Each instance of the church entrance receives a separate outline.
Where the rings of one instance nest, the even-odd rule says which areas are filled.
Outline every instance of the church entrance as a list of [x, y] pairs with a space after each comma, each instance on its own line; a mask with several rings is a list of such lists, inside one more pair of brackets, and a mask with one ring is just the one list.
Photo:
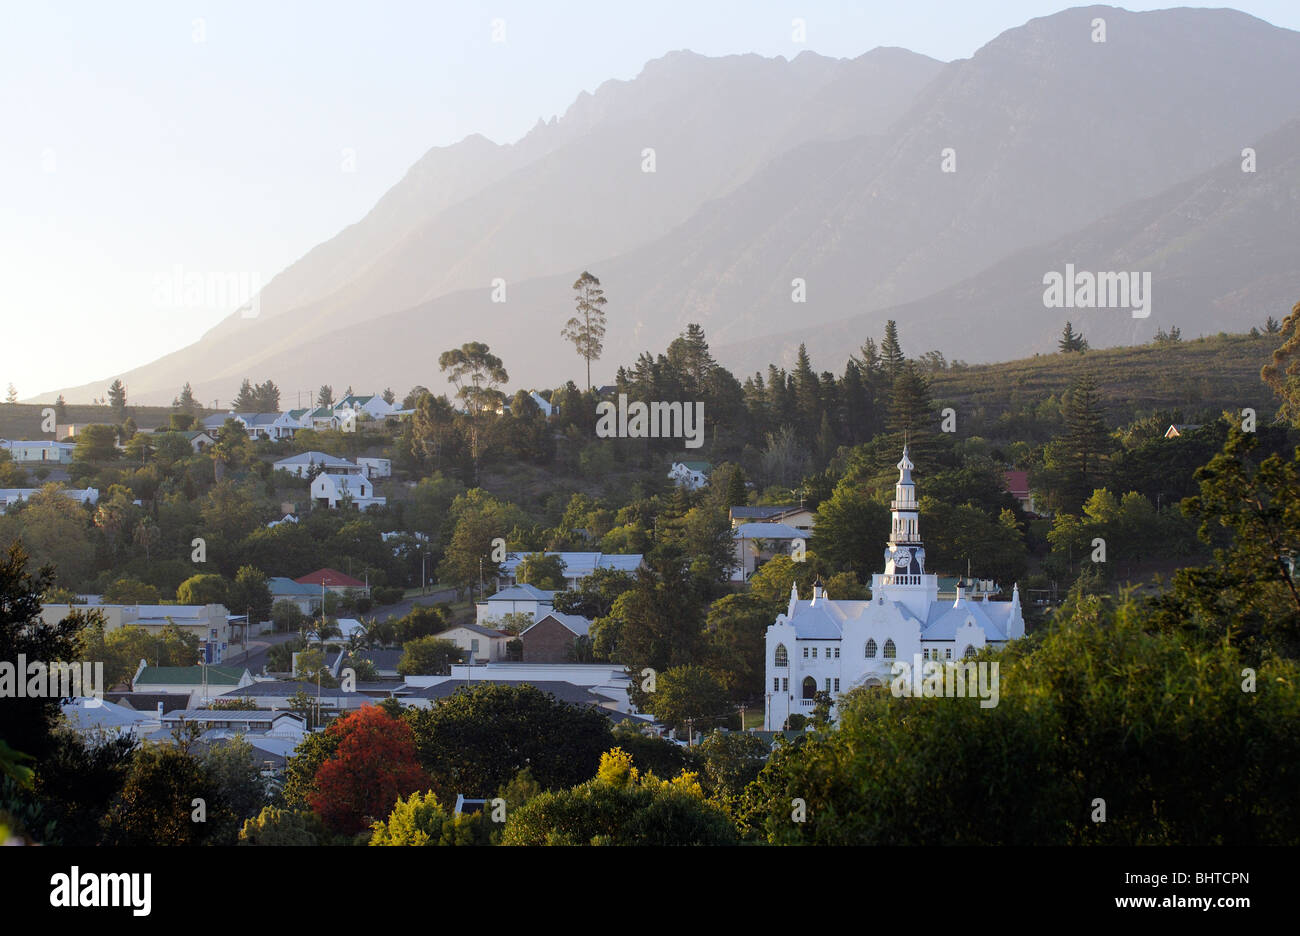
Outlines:
[[811, 700], [815, 697], [817, 689], [816, 680], [810, 676], [804, 679], [802, 685], [802, 698], [805, 700]]

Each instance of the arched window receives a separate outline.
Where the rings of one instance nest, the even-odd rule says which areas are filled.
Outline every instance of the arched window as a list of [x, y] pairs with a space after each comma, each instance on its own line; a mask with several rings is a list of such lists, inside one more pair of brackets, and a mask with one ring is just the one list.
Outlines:
[[888, 639], [884, 644], [883, 657], [885, 659], [896, 659], [896, 647], [892, 639]]
[[976, 656], [978, 651], [971, 645], [967, 645], [963, 653], [963, 658], [972, 658]]
[[874, 659], [877, 653], [877, 645], [874, 639], [869, 639], [866, 644], [865, 651], [865, 658]]
[[802, 698], [809, 701], [815, 697], [817, 691], [816, 680], [810, 676], [803, 679], [802, 690]]
[[774, 658], [776, 667], [784, 667], [788, 666], [788, 653], [784, 644], [778, 644], [775, 650]]

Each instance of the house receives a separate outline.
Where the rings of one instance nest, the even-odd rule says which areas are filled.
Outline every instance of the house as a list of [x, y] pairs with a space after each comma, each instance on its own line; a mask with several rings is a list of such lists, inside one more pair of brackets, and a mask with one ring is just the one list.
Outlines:
[[185, 708], [194, 708], [209, 704], [215, 699], [233, 690], [247, 688], [255, 683], [247, 668], [210, 665], [151, 667], [142, 662], [132, 682], [133, 690], [183, 695], [188, 698]]
[[1018, 500], [1025, 512], [1036, 515], [1040, 514], [1029, 487], [1028, 472], [1008, 470], [1003, 472], [1004, 488]]
[[391, 459], [372, 457], [358, 457], [357, 463], [366, 477], [371, 479], [391, 477]]
[[13, 461], [24, 465], [31, 464], [41, 465], [71, 464], [76, 444], [48, 440], [26, 441], [0, 440], [0, 449], [8, 451]]
[[782, 523], [810, 534], [815, 523], [815, 512], [809, 508], [796, 505], [769, 505], [767, 506], [738, 506], [730, 508], [730, 521], [734, 532], [741, 524], [763, 522]]
[[1177, 438], [1201, 428], [1203, 424], [1171, 424], [1163, 437], [1167, 439]]
[[[595, 663], [560, 663], [492, 662], [485, 664], [451, 664], [449, 676], [411, 676], [406, 679], [407, 685], [413, 687], [428, 686], [447, 681], [463, 681], [467, 683], [489, 682], [518, 685], [526, 683], [547, 691], [549, 686], [562, 687], [566, 685], [586, 690], [599, 699], [599, 705], [606, 710], [620, 712], [634, 711], [627, 693], [632, 680], [623, 664]], [[580, 701], [582, 697], [575, 693], [571, 699], [557, 694], [564, 701]]]
[[294, 605], [305, 615], [310, 616], [320, 609], [322, 604], [321, 589], [319, 585], [304, 584], [285, 577], [270, 577], [268, 581], [273, 606], [278, 601], [287, 601]]
[[386, 506], [386, 497], [375, 496], [373, 482], [362, 476], [330, 474], [325, 473], [317, 476], [311, 483], [311, 498], [319, 506], [336, 509], [341, 501], [349, 500], [352, 506], [360, 510], [364, 510], [372, 506]]
[[[60, 706], [68, 727], [82, 735], [85, 739], [95, 741], [127, 737], [141, 738], [156, 731], [162, 726], [156, 712], [138, 710], [100, 698], [81, 696], [64, 701]], [[177, 696], [178, 700], [189, 696]]]
[[394, 697], [399, 684], [388, 683], [376, 688], [373, 684], [358, 683], [356, 687], [349, 689], [319, 685], [314, 681], [280, 680], [255, 680], [244, 686], [231, 687], [218, 697], [222, 700], [249, 700], [260, 709], [278, 710], [291, 710], [295, 704], [295, 696], [306, 695], [313, 705], [319, 704], [322, 709], [334, 712], [351, 711], [385, 698]]
[[318, 431], [338, 430], [341, 424], [340, 420], [331, 407], [319, 407], [305, 417], [309, 423], [308, 427]]
[[731, 581], [746, 581], [763, 563], [777, 555], [790, 555], [799, 543], [807, 544], [809, 533], [783, 523], [769, 522], [742, 523], [733, 532], [735, 562], [731, 577]]
[[[559, 557], [563, 564], [566, 587], [572, 589], [578, 588], [580, 582], [599, 569], [610, 569], [634, 575], [636, 571], [644, 565], [642, 554], [608, 554], [600, 552], [545, 552], [547, 557]], [[510, 553], [500, 565], [501, 572], [499, 585], [517, 585], [517, 569], [527, 553]]]
[[523, 646], [522, 663], [561, 663], [573, 661], [574, 649], [578, 640], [589, 636], [591, 621], [583, 616], [549, 611], [518, 635]]
[[96, 610], [103, 616], [105, 634], [126, 626], [140, 627], [156, 634], [171, 624], [198, 639], [201, 652], [208, 663], [217, 664], [222, 662], [231, 639], [231, 624], [243, 619], [229, 613], [226, 607], [220, 604], [192, 605], [138, 605], [104, 604], [95, 601], [74, 605], [59, 603], [46, 604], [41, 611], [42, 619], [48, 624], [53, 624], [65, 618], [73, 610]]
[[354, 421], [363, 421], [367, 419], [382, 419], [394, 413], [396, 407], [386, 401], [379, 395], [353, 395], [346, 396], [334, 405], [334, 410], [341, 420], [350, 418]]
[[482, 663], [506, 660], [506, 644], [514, 638], [509, 634], [476, 624], [466, 624], [452, 627], [437, 634], [438, 639], [451, 641], [467, 654], [467, 662]]
[[315, 586], [318, 590], [322, 588], [340, 595], [352, 591], [369, 596], [369, 586], [364, 582], [330, 568], [324, 568], [294, 580], [298, 584]]
[[[547, 399], [543, 397], [534, 390], [530, 390], [528, 395], [544, 416], [548, 419], [555, 413], [556, 409]], [[510, 404], [503, 403], [497, 406], [496, 412], [499, 415], [510, 411]]]
[[317, 451], [309, 451], [279, 459], [273, 463], [273, 470], [287, 472], [295, 477], [306, 478], [316, 471], [327, 474], [356, 475], [360, 476], [364, 473], [362, 467], [354, 462]]
[[205, 430], [190, 430], [177, 433], [189, 443], [192, 449], [195, 454], [201, 453], [214, 444], [216, 440], [212, 434]]
[[695, 491], [707, 486], [711, 464], [706, 461], [679, 461], [672, 464], [668, 476], [677, 487], [683, 487], [689, 491]]
[[299, 522], [297, 516], [291, 513], [286, 513], [283, 517], [277, 520], [270, 521], [266, 524], [266, 528], [272, 529], [287, 523], [297, 524]]
[[[13, 504], [25, 502], [42, 489], [38, 488], [0, 488], [0, 513], [4, 513], [5, 508]], [[99, 492], [96, 488], [72, 489], [58, 485], [57, 490], [66, 496], [80, 503], [93, 505], [98, 502]]]
[[507, 614], [527, 613], [535, 622], [540, 615], [553, 611], [552, 602], [555, 592], [538, 589], [533, 586], [525, 584], [519, 584], [501, 590], [477, 603], [477, 625], [486, 627], [499, 624]]
[[891, 511], [891, 534], [884, 552], [884, 572], [873, 575], [870, 600], [838, 600], [827, 594], [820, 581], [814, 584], [810, 600], [801, 600], [794, 585], [787, 608], [765, 631], [765, 731], [781, 730], [792, 714], [812, 715], [819, 691], [832, 697], [832, 717], [836, 715], [835, 700], [853, 688], [887, 686], [898, 674], [897, 663], [920, 666], [922, 660], [960, 663], [990, 645], [1001, 646], [1024, 635], [1025, 624], [1016, 586], [1010, 602], [989, 601], [990, 588], [980, 597], [970, 597], [959, 584], [954, 602], [939, 599], [938, 575], [925, 572], [925, 553], [919, 529], [919, 516], [909, 451], [905, 445]]

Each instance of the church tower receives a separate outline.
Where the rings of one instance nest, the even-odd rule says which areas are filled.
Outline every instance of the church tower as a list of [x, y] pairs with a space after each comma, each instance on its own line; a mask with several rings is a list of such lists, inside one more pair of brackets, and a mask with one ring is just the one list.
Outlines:
[[873, 574], [872, 599], [887, 599], [904, 605], [923, 621], [927, 619], [930, 606], [937, 600], [938, 576], [925, 573], [925, 552], [919, 528], [919, 510], [911, 472], [914, 466], [910, 459], [909, 448], [905, 445], [902, 458], [898, 464], [899, 474], [891, 507], [891, 534], [884, 553], [885, 565], [884, 574]]
[[885, 575], [893, 578], [893, 584], [920, 584], [920, 576], [924, 574], [925, 553], [919, 529], [919, 517], [914, 484], [911, 474], [914, 464], [910, 461], [908, 448], [905, 444], [901, 461], [897, 464], [900, 474], [895, 487], [895, 497], [891, 504], [891, 535], [885, 551]]

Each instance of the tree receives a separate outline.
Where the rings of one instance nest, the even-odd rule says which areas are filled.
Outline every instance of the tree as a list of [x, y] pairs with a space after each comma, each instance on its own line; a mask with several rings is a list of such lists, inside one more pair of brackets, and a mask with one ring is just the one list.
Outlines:
[[54, 406], [56, 423], [67, 423], [67, 404], [62, 394], [58, 394]]
[[690, 722], [692, 729], [706, 729], [724, 724], [734, 713], [727, 699], [725, 689], [710, 672], [702, 666], [692, 664], [669, 669], [657, 675], [655, 692], [646, 693], [646, 701], [643, 707], [660, 721], [675, 729], [686, 728]]
[[319, 390], [316, 400], [317, 406], [321, 408], [330, 407], [334, 404], [334, 396], [332, 386], [328, 385], [322, 385]]
[[258, 569], [250, 565], [246, 565], [239, 568], [233, 581], [228, 588], [227, 599], [227, 606], [233, 614], [247, 613], [249, 624], [269, 619], [272, 607], [272, 600], [267, 576]]
[[297, 811], [266, 806], [254, 817], [246, 820], [239, 834], [239, 845], [258, 846], [311, 846], [320, 844], [327, 834], [318, 817], [307, 811]]
[[8, 384], [5, 404], [16, 405], [18, 401], [18, 397], [16, 389], [12, 382]]
[[906, 360], [898, 337], [896, 321], [891, 319], [886, 321], [885, 335], [880, 348], [881, 365], [885, 374], [890, 381], [896, 379]]
[[476, 684], [462, 688], [428, 709], [410, 709], [404, 714], [414, 733], [419, 760], [431, 777], [431, 786], [445, 802], [454, 799], [457, 793], [487, 795], [509, 782], [527, 766], [541, 788], [568, 787], [594, 774], [601, 752], [608, 749], [611, 738], [608, 718], [595, 708], [568, 704], [530, 685]]
[[571, 789], [540, 793], [509, 815], [501, 843], [509, 845], [719, 845], [734, 843], [736, 833], [723, 811], [705, 800], [695, 773], [683, 772], [671, 781], [661, 781], [652, 774], [641, 774], [625, 751], [616, 747], [603, 755], [595, 778]]
[[498, 388], [509, 380], [508, 374], [500, 358], [490, 353], [489, 345], [479, 342], [467, 342], [459, 348], [443, 352], [439, 358], [440, 369], [448, 375], [448, 381], [457, 388], [457, 396], [465, 405], [471, 428], [471, 454], [476, 467], [479, 461], [481, 424], [484, 415], [494, 411], [505, 403], [505, 396]]
[[1058, 350], [1062, 353], [1081, 353], [1088, 350], [1088, 343], [1082, 334], [1075, 332], [1071, 322], [1067, 320], [1063, 329], [1061, 337], [1058, 342]]
[[[53, 585], [53, 567], [43, 566], [34, 575], [28, 572], [28, 556], [20, 543], [14, 542], [0, 558], [0, 660], [11, 673], [6, 682], [12, 682], [18, 669], [20, 655], [31, 661], [74, 663], [80, 659], [81, 633], [90, 625], [103, 623], [99, 613], [74, 611], [56, 624], [46, 624], [41, 615], [42, 597]], [[11, 684], [5, 688], [0, 706], [0, 738], [13, 749], [40, 762], [54, 746], [53, 731], [62, 716], [58, 698], [19, 696]]]
[[158, 605], [161, 601], [161, 596], [157, 587], [132, 578], [120, 578], [107, 588], [102, 595], [102, 600], [107, 604], [150, 605]]
[[528, 584], [543, 590], [561, 590], [566, 586], [566, 580], [564, 576], [565, 562], [560, 556], [541, 553], [530, 553], [521, 559], [515, 571], [516, 580], [522, 584]]
[[1282, 401], [1278, 415], [1295, 427], [1300, 427], [1300, 302], [1297, 302], [1278, 329], [1285, 337], [1284, 343], [1273, 351], [1271, 361], [1261, 369], [1261, 378]]
[[394, 391], [390, 388], [385, 388], [381, 395], [384, 402], [391, 406], [395, 404], [396, 398]]
[[[227, 844], [233, 839], [233, 814], [221, 791], [206, 774], [197, 760], [178, 748], [164, 745], [148, 745], [138, 751], [120, 794], [104, 820], [108, 844], [137, 846]], [[202, 808], [207, 816], [205, 822], [194, 821], [195, 808]], [[202, 807], [195, 807], [195, 799], [202, 800]]]
[[577, 315], [570, 318], [562, 331], [562, 337], [574, 344], [578, 354], [586, 363], [588, 390], [591, 386], [591, 361], [599, 359], [602, 352], [606, 318], [603, 308], [607, 301], [601, 288], [599, 279], [585, 270], [573, 285]]
[[238, 393], [230, 406], [235, 412], [244, 413], [251, 413], [258, 412], [253, 388], [249, 378], [244, 378], [242, 382]]
[[380, 708], [371, 704], [331, 722], [325, 733], [338, 737], [338, 748], [317, 770], [315, 781], [317, 792], [311, 796], [312, 808], [331, 830], [346, 834], [361, 832], [373, 822], [389, 815], [398, 799], [427, 787], [428, 778], [418, 763], [412, 730], [407, 722], [393, 717]]
[[558, 591], [554, 597], [553, 608], [561, 613], [581, 615], [590, 619], [602, 617], [609, 614], [617, 598], [635, 585], [635, 577], [625, 572], [602, 566], [578, 581], [576, 590]]
[[109, 404], [113, 411], [115, 420], [120, 423], [126, 418], [126, 405], [127, 399], [126, 388], [120, 379], [114, 379], [108, 390]]
[[[316, 776], [321, 765], [336, 753], [342, 740], [339, 734], [326, 731], [307, 733], [286, 763], [284, 788], [282, 795], [285, 805], [290, 809], [305, 810], [309, 807], [311, 799], [318, 791]], [[308, 706], [312, 704], [308, 698]]]
[[114, 426], [95, 424], [86, 426], [79, 431], [76, 437], [74, 456], [78, 461], [106, 461], [117, 458], [116, 440], [117, 434]]
[[755, 735], [743, 733], [730, 733], [714, 730], [701, 740], [694, 752], [701, 765], [701, 783], [710, 798], [730, 809], [739, 799], [746, 786], [757, 778], [771, 752], [766, 741]]
[[243, 736], [237, 736], [221, 743], [209, 746], [198, 758], [200, 766], [209, 782], [219, 791], [236, 825], [223, 834], [234, 840], [244, 820], [256, 817], [267, 802], [267, 786], [262, 778], [257, 752]]
[[404, 646], [404, 652], [397, 666], [398, 673], [403, 676], [414, 675], [447, 675], [450, 671], [450, 665], [461, 660], [462, 652], [455, 642], [431, 636], [409, 640]]
[[199, 573], [183, 581], [178, 588], [176, 597], [179, 604], [191, 605], [226, 604], [228, 595], [228, 586], [226, 581], [221, 575], [213, 573]]
[[423, 794], [415, 792], [405, 799], [399, 799], [387, 819], [372, 824], [371, 846], [429, 846], [490, 845], [489, 836], [492, 826], [484, 813], [465, 813], [454, 815], [444, 808], [433, 791]]
[[1063, 471], [1060, 509], [1074, 509], [1098, 486], [1105, 456], [1110, 451], [1109, 436], [1102, 413], [1102, 405], [1095, 380], [1091, 374], [1081, 374], [1072, 384], [1066, 398], [1064, 411], [1065, 431], [1062, 437], [1048, 446], [1047, 459]]
[[183, 414], [196, 415], [202, 408], [199, 403], [195, 398], [189, 382], [186, 382], [177, 398], [173, 400], [173, 407], [179, 409]]

